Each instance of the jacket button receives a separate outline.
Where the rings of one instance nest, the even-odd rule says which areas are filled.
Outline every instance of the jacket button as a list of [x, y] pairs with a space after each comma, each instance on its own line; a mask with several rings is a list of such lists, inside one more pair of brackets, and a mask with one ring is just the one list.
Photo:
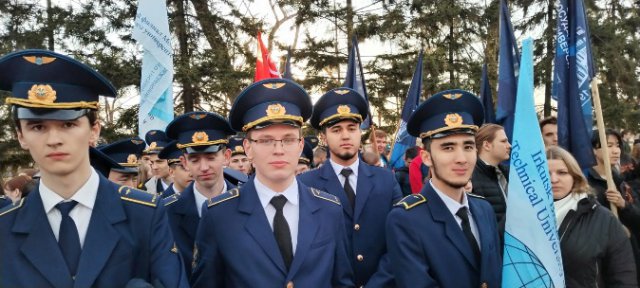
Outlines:
[[286, 288], [294, 288], [294, 285], [292, 281], [289, 281], [287, 284]]
[[364, 259], [363, 255], [359, 254], [358, 256], [357, 254], [357, 260], [360, 262], [362, 262]]
[[485, 282], [483, 282], [480, 287], [483, 288], [488, 288], [488, 284]]
[[354, 226], [354, 230], [357, 231], [361, 230], [360, 229], [360, 225], [359, 224], [355, 224]]

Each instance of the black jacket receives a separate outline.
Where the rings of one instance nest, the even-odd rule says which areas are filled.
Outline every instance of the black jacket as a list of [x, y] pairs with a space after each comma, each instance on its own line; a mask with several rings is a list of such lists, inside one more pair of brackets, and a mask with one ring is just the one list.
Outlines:
[[[484, 197], [491, 205], [496, 215], [497, 223], [503, 223], [506, 211], [506, 200], [500, 188], [496, 172], [494, 166], [487, 165], [482, 160], [478, 158], [475, 167], [472, 177], [473, 193]], [[499, 168], [508, 180], [508, 169], [499, 164]]]
[[636, 268], [630, 242], [622, 226], [612, 213], [600, 205], [592, 196], [580, 200], [576, 211], [570, 211], [566, 216], [560, 226], [559, 231], [563, 264], [565, 275], [566, 287], [637, 287]]
[[411, 189], [409, 178], [409, 168], [407, 167], [402, 167], [395, 170], [395, 175], [396, 179], [400, 185], [403, 196], [407, 196], [411, 194], [412, 194]]
[[[640, 200], [637, 191], [633, 191], [630, 186], [623, 182], [619, 174], [615, 173], [614, 172], [613, 177], [616, 186], [626, 200], [626, 206], [622, 209], [618, 209], [620, 220], [622, 224], [629, 228], [637, 237], [640, 236]], [[597, 172], [592, 167], [588, 173], [587, 178], [589, 185], [593, 188], [598, 201], [604, 208], [610, 209], [610, 204], [606, 197], [607, 183], [605, 179], [601, 178]]]

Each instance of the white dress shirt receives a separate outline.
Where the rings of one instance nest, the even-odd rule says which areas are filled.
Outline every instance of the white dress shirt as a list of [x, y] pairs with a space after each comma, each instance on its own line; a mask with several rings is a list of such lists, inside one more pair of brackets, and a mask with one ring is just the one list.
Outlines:
[[331, 159], [330, 158], [330, 163], [337, 176], [339, 181], [341, 185], [341, 187], [344, 187], [346, 176], [345, 178], [342, 174], [341, 176], [341, 171], [345, 168], [350, 168], [353, 172], [349, 177], [349, 183], [353, 189], [355, 195], [357, 195], [357, 187], [358, 171], [360, 159], [357, 160], [352, 164], [348, 166], [343, 166], [339, 164], [338, 164]]
[[467, 209], [472, 233], [478, 243], [478, 248], [482, 248], [479, 236], [479, 231], [476, 224], [472, 214], [468, 202], [468, 197], [464, 192], [462, 198], [462, 203], [460, 203], [446, 195], [440, 191], [435, 187], [431, 181], [428, 182], [433, 188], [438, 196], [441, 198], [461, 229], [462, 229], [462, 219], [456, 215], [456, 214], [461, 207], [466, 207]]
[[89, 178], [81, 188], [68, 200], [66, 200], [54, 192], [41, 181], [39, 183], [39, 189], [45, 212], [56, 240], [58, 240], [62, 216], [60, 211], [54, 207], [61, 202], [68, 202], [73, 200], [79, 203], [70, 211], [69, 215], [75, 223], [78, 232], [81, 248], [83, 246], [97, 195], [99, 184], [99, 176], [95, 170], [91, 167], [91, 174]]
[[[203, 203], [209, 199], [200, 192], [198, 190], [196, 187], [196, 183], [194, 183], [193, 187], [194, 193], [195, 203], [199, 217], [201, 218], [202, 216], [202, 211]], [[226, 181], [223, 181], [223, 188], [221, 192], [222, 193], [226, 192], [227, 188]]]
[[274, 206], [269, 203], [274, 196], [282, 195], [286, 197], [287, 201], [283, 208], [283, 214], [288, 223], [291, 234], [292, 245], [294, 256], [296, 251], [299, 219], [299, 198], [297, 181], [295, 178], [290, 186], [280, 193], [274, 191], [259, 181], [257, 177], [255, 177], [254, 182], [259, 199], [264, 209], [271, 228], [273, 230], [273, 219], [276, 213], [276, 210]]

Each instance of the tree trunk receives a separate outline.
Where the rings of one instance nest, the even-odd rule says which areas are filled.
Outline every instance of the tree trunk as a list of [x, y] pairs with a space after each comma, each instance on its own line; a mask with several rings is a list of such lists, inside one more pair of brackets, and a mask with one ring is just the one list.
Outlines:
[[181, 84], [183, 89], [182, 93], [182, 97], [185, 113], [194, 111], [195, 92], [189, 76], [190, 66], [190, 56], [188, 44], [188, 34], [185, 16], [185, 0], [173, 0], [175, 5], [176, 13], [175, 18], [175, 30], [178, 40], [179, 52], [177, 64], [177, 70], [183, 73], [176, 73], [178, 80]]
[[46, 4], [47, 6], [47, 26], [48, 50], [53, 51], [54, 51], [55, 47], [54, 38], [54, 32], [55, 28], [53, 27], [52, 6], [51, 0], [47, 0]]

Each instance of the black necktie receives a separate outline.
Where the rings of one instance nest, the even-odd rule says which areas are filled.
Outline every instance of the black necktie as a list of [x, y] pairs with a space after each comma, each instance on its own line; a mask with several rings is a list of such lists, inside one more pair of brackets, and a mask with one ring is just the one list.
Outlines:
[[355, 194], [353, 189], [351, 186], [349, 180], [349, 176], [354, 172], [349, 168], [344, 168], [340, 173], [341, 175], [345, 177], [344, 190], [351, 205], [352, 209], [355, 207]]
[[476, 259], [479, 264], [480, 258], [480, 250], [477, 242], [472, 232], [468, 215], [468, 209], [465, 207], [461, 207], [456, 214], [456, 215], [462, 219], [461, 225], [464, 234], [473, 252]]
[[287, 201], [287, 197], [280, 195], [272, 198], [270, 202], [275, 208], [276, 212], [273, 221], [273, 228], [274, 234], [286, 267], [288, 271], [289, 270], [293, 257], [292, 241], [291, 236], [290, 229], [287, 221], [284, 216], [283, 212], [283, 208]]
[[78, 265], [81, 253], [81, 248], [78, 230], [73, 219], [69, 216], [69, 212], [78, 204], [75, 200], [68, 202], [61, 202], [55, 206], [60, 212], [62, 216], [58, 238], [58, 243], [72, 277], [76, 275]]

